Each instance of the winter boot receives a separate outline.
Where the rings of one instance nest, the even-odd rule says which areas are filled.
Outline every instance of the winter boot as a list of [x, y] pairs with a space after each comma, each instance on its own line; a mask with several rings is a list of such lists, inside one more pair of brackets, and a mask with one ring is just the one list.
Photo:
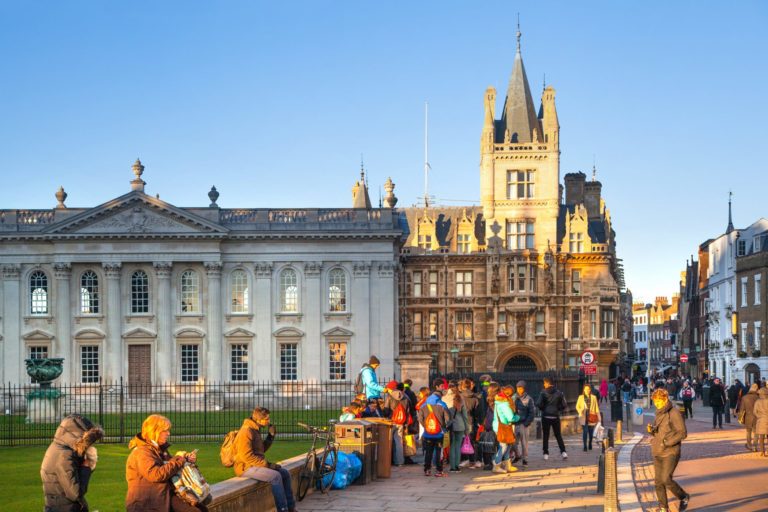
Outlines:
[[507, 474], [507, 470], [501, 465], [503, 464], [495, 464], [494, 462], [492, 472], [495, 473]]

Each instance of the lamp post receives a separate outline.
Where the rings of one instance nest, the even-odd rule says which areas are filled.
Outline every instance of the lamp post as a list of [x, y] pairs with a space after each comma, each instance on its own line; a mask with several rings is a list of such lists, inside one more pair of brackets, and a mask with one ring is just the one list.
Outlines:
[[455, 344], [450, 350], [451, 356], [453, 360], [454, 370], [457, 374], [458, 373], [457, 364], [458, 357], [460, 352], [458, 347]]

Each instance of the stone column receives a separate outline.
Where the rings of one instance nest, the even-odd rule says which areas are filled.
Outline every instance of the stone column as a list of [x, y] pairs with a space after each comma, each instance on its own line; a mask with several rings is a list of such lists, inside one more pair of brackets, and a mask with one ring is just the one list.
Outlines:
[[207, 308], [208, 324], [207, 347], [207, 369], [205, 374], [207, 381], [223, 381], [224, 377], [221, 364], [223, 351], [222, 342], [222, 309], [221, 274], [222, 266], [221, 262], [205, 262], [205, 266], [208, 283], [208, 297]]
[[14, 384], [22, 384], [22, 376], [27, 374], [21, 370], [24, 366], [23, 343], [20, 336], [21, 316], [20, 308], [22, 301], [20, 293], [20, 265], [14, 264], [9, 264], [2, 267], [2, 276], [3, 282], [2, 293], [2, 317], [3, 325], [2, 354], [3, 358], [2, 367], [2, 382], [10, 382]]
[[56, 284], [54, 296], [56, 300], [55, 309], [55, 329], [56, 335], [54, 345], [52, 349], [53, 357], [61, 357], [65, 359], [64, 366], [65, 370], [62, 376], [62, 382], [76, 382], [77, 362], [72, 345], [71, 334], [71, 304], [70, 289], [71, 267], [69, 263], [58, 262], [53, 265]]
[[157, 375], [157, 383], [164, 384], [176, 380], [174, 370], [176, 365], [174, 357], [175, 351], [175, 341], [173, 337], [173, 302], [171, 294], [171, 278], [172, 262], [155, 262], [153, 265], [157, 282], [157, 299], [156, 303], [157, 335], [155, 348]]
[[276, 379], [276, 376], [272, 375], [272, 362], [276, 358], [275, 347], [272, 338], [272, 331], [274, 323], [272, 312], [273, 301], [272, 296], [272, 264], [268, 262], [259, 262], [254, 264], [255, 278], [254, 288], [250, 297], [252, 310], [254, 314], [254, 321], [256, 337], [251, 348], [252, 353], [250, 360], [252, 364], [252, 380], [265, 380]]
[[299, 377], [303, 380], [323, 380], [323, 374], [322, 367], [323, 355], [322, 351], [325, 344], [321, 334], [321, 313], [324, 309], [324, 299], [321, 281], [322, 262], [307, 262], [304, 268], [304, 273], [306, 288], [306, 297], [301, 302], [300, 311], [304, 316], [305, 335], [300, 348], [301, 354], [300, 359], [303, 366]]
[[120, 280], [121, 276], [121, 263], [110, 262], [102, 264], [106, 279], [106, 324], [107, 330], [104, 351], [105, 367], [103, 377], [106, 382], [114, 382], [119, 380], [122, 374], [124, 360], [122, 336], [122, 322], [123, 312], [121, 302]]
[[372, 305], [371, 332], [373, 353], [378, 355], [382, 363], [382, 370], [379, 374], [396, 378], [395, 372], [396, 368], [395, 360], [399, 349], [398, 345], [396, 279], [396, 265], [392, 262], [376, 262], [377, 271], [373, 279], [371, 298]]
[[413, 382], [412, 389], [418, 389], [423, 386], [429, 386], [429, 376], [430, 364], [432, 360], [431, 356], [427, 354], [408, 354], [401, 355], [396, 359], [400, 367], [400, 380], [403, 381], [410, 378]]
[[370, 272], [371, 266], [370, 262], [356, 262], [353, 266], [352, 292], [353, 302], [350, 306], [353, 317], [354, 332], [353, 347], [349, 347], [353, 357], [348, 367], [355, 369], [360, 368], [363, 364], [368, 362], [370, 355], [378, 355], [373, 352], [372, 333], [370, 323], [370, 319], [373, 308], [371, 304], [370, 281]]

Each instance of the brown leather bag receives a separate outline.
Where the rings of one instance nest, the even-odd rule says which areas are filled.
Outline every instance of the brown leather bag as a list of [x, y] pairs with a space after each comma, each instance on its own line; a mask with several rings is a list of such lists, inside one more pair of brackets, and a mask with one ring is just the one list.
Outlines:
[[503, 424], [498, 415], [497, 411], [495, 411], [498, 426], [498, 430], [496, 434], [497, 441], [500, 443], [509, 444], [515, 444], [516, 439], [513, 426], [508, 424]]

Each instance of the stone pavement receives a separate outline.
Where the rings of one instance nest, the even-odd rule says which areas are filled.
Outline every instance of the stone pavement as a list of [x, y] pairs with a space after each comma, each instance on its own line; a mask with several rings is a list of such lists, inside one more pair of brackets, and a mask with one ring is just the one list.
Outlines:
[[463, 469], [461, 473], [451, 473], [446, 478], [424, 477], [422, 465], [393, 467], [391, 479], [380, 479], [366, 486], [351, 486], [343, 490], [333, 490], [327, 495], [315, 493], [306, 497], [297, 507], [301, 512], [398, 511], [474, 511], [478, 512], [543, 511], [603, 511], [603, 496], [596, 493], [598, 449], [588, 452], [582, 452], [581, 437], [572, 436], [565, 439], [569, 460], [563, 461], [558, 455], [551, 455], [549, 462], [542, 459], [541, 440], [531, 440], [529, 467], [508, 475], [496, 474], [478, 469]]
[[[681, 461], [675, 473], [675, 478], [685, 490], [693, 496], [688, 511], [729, 512], [768, 511], [768, 460], [744, 449], [745, 429], [732, 418], [732, 423], [724, 425], [723, 430], [712, 430], [711, 409], [703, 406], [698, 400], [694, 407], [694, 417], [686, 422], [689, 434], [682, 447]], [[653, 469], [649, 443], [650, 437], [646, 436], [642, 442], [637, 445], [632, 453], [632, 468], [638, 497], [643, 510], [649, 511], [656, 510], [657, 504], [653, 482]], [[678, 500], [670, 496], [670, 507], [673, 512], [677, 512]], [[652, 421], [654, 415], [649, 411], [645, 417], [646, 422]]]

